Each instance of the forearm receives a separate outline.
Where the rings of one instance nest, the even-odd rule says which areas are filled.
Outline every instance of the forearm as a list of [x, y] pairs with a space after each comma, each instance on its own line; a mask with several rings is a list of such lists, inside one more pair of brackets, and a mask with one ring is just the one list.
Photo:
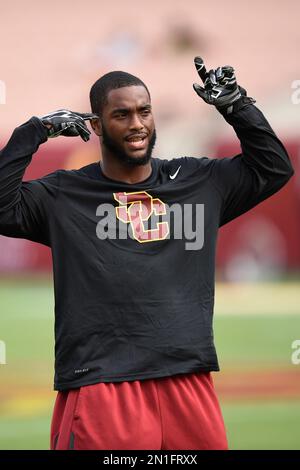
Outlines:
[[276, 135], [268, 122], [260, 110], [251, 103], [240, 110], [229, 115], [223, 115], [227, 122], [232, 125], [241, 143], [243, 162], [250, 168], [254, 169], [261, 176], [270, 180], [282, 181], [283, 185], [294, 173], [290, 159], [284, 146]]
[[18, 202], [20, 197], [20, 189], [25, 171], [27, 167], [30, 163], [33, 155], [38, 149], [39, 145], [47, 140], [47, 130], [39, 120], [39, 119], [33, 116], [30, 120], [15, 129], [6, 146], [0, 152], [0, 213], [6, 212]]

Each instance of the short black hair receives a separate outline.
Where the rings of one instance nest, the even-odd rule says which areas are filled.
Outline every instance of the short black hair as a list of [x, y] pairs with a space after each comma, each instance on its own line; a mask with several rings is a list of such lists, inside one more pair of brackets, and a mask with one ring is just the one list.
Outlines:
[[143, 86], [147, 91], [150, 99], [150, 94], [148, 89], [144, 82], [137, 77], [133, 75], [126, 72], [120, 71], [114, 71], [108, 73], [104, 75], [95, 82], [91, 88], [90, 93], [90, 97], [91, 109], [93, 113], [100, 114], [102, 113], [103, 107], [107, 102], [107, 95], [111, 90], [129, 86]]

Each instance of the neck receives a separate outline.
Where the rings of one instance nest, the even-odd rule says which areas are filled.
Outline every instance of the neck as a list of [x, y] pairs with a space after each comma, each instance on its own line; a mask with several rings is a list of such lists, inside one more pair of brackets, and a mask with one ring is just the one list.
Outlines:
[[145, 180], [150, 176], [152, 172], [151, 159], [147, 164], [143, 165], [129, 165], [118, 160], [111, 155], [109, 157], [102, 153], [102, 159], [100, 163], [101, 169], [103, 174], [110, 179], [130, 184], [133, 184], [141, 182]]

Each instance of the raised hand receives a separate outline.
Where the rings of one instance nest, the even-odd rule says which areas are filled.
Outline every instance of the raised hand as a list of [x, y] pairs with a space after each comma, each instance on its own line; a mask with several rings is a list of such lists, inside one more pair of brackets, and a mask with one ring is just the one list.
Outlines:
[[88, 141], [91, 133], [88, 129], [85, 123], [86, 120], [96, 119], [99, 117], [95, 114], [91, 113], [81, 113], [73, 112], [69, 110], [65, 109], [61, 109], [40, 117], [39, 118], [46, 127], [47, 127], [48, 137], [53, 138], [61, 135], [69, 137], [80, 136], [84, 141]]
[[[207, 103], [216, 106], [220, 112], [231, 113], [233, 108], [233, 104], [243, 96], [246, 96], [246, 91], [241, 87], [237, 83], [233, 67], [226, 65], [213, 70], [212, 68], [208, 73], [207, 71], [202, 58], [197, 56], [194, 60], [197, 71], [203, 83], [204, 87], [203, 87], [196, 83], [192, 84], [196, 93]], [[251, 98], [246, 98], [248, 99], [242, 103], [252, 103], [256, 101]]]

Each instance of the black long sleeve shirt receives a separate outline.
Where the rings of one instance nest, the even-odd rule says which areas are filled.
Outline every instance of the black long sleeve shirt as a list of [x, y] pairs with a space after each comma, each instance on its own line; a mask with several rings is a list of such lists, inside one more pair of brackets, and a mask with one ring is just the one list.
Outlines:
[[[218, 228], [247, 211], [282, 188], [293, 174], [293, 169], [284, 147], [262, 114], [252, 103], [225, 119], [233, 126], [241, 144], [242, 153], [231, 158], [218, 159], [186, 157], [169, 160], [155, 158], [151, 159], [152, 173], [145, 181], [134, 184], [115, 181], [104, 176], [98, 161], [76, 170], [58, 170], [39, 179], [23, 182], [23, 175], [39, 145], [47, 141], [47, 131], [38, 118], [34, 116], [22, 125], [16, 128], [7, 144], [0, 153], [0, 234], [11, 237], [25, 238], [51, 247], [53, 261], [55, 300], [55, 390], [64, 390], [94, 383], [139, 380], [191, 372], [219, 370], [213, 337], [213, 321], [215, 257]], [[181, 208], [192, 207], [192, 216], [196, 214], [196, 207], [203, 207], [203, 244], [197, 250], [186, 248], [187, 238], [172, 238], [172, 223], [165, 220], [166, 210], [175, 204]], [[98, 223], [104, 220], [98, 208], [104, 204], [113, 205], [120, 232], [130, 225], [134, 237], [99, 238]], [[153, 229], [146, 226], [149, 214], [159, 217]], [[137, 201], [143, 199], [146, 215], [138, 211]], [[169, 234], [167, 238], [164, 232], [167, 227]]]

